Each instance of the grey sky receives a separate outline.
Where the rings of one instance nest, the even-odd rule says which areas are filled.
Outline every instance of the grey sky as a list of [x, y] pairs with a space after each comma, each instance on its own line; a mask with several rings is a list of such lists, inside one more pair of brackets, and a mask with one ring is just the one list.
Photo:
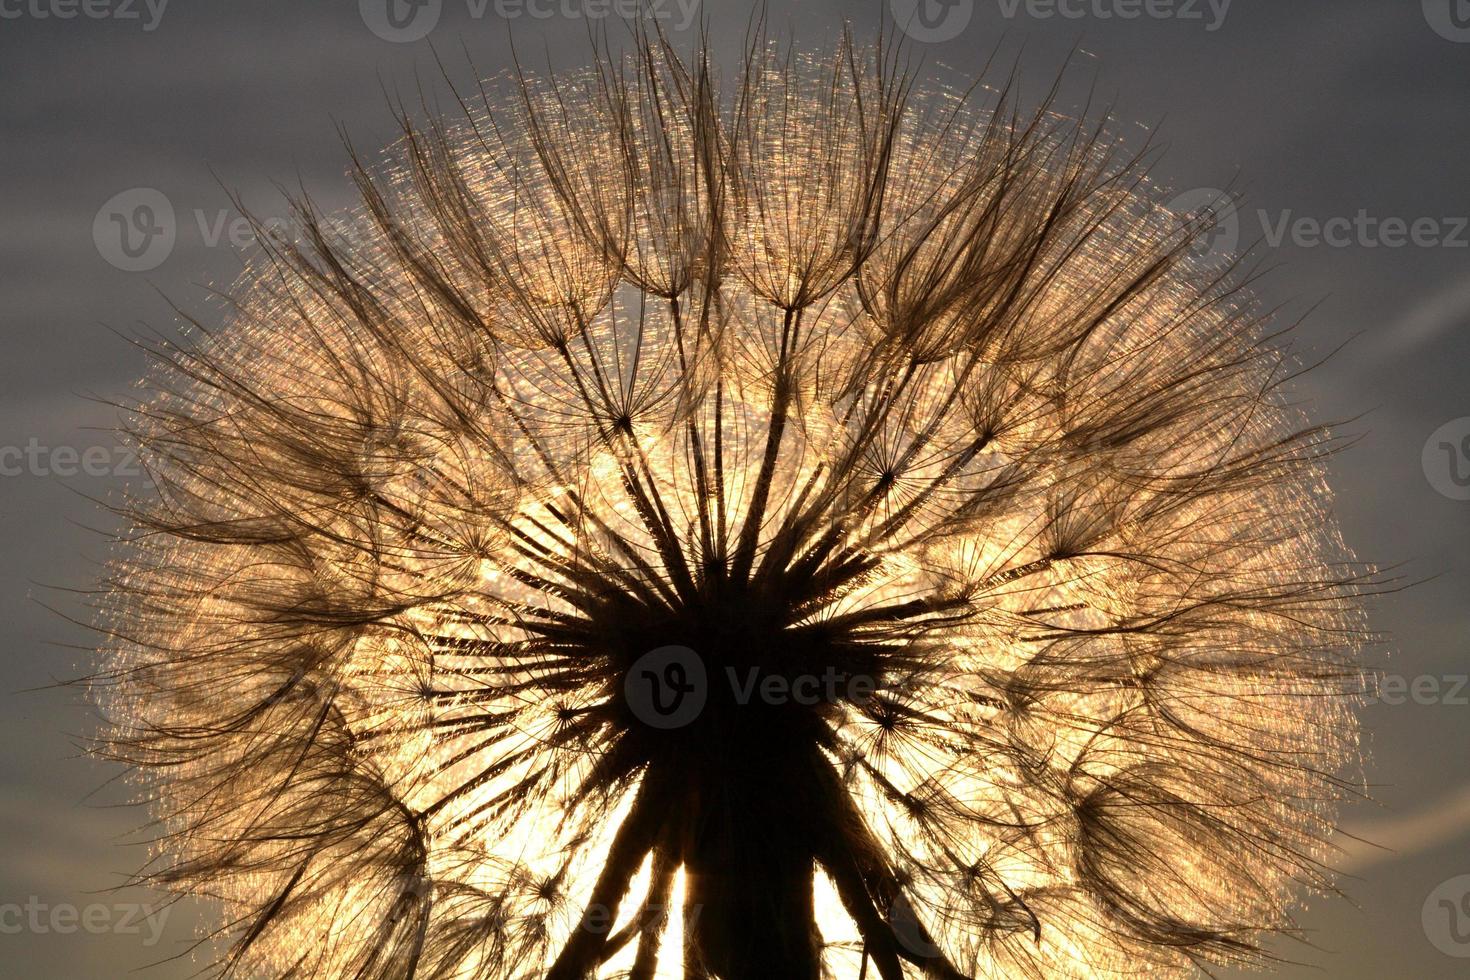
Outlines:
[[[185, 953], [194, 910], [172, 909], [159, 943], [142, 917], [125, 928], [117, 904], [156, 898], [100, 893], [145, 856], [113, 844], [141, 815], [82, 804], [113, 772], [74, 756], [88, 718], [64, 692], [11, 693], [85, 670], [87, 636], [42, 605], [78, 612], [77, 599], [44, 586], [87, 587], [105, 545], [88, 527], [107, 523], [88, 496], [105, 496], [126, 464], [105, 431], [113, 415], [86, 395], [121, 395], [144, 368], [143, 358], [110, 330], [173, 329], [166, 297], [207, 312], [200, 285], [228, 283], [236, 262], [227, 241], [237, 225], [226, 187], [264, 217], [285, 214], [275, 183], [306, 186], [329, 208], [349, 200], [339, 123], [365, 151], [386, 143], [393, 129], [386, 94], [439, 90], [431, 42], [461, 85], [471, 80], [461, 46], [485, 75], [509, 66], [512, 43], [530, 66], [585, 62], [591, 13], [633, 7], [631, 0], [452, 0], [395, 27], [371, 1], [0, 0], [0, 332], [0, 518], [0, 652], [7, 658], [0, 690], [0, 976], [93, 980]], [[1404, 693], [1364, 710], [1375, 802], [1348, 811], [1344, 825], [1390, 850], [1345, 841], [1346, 899], [1314, 900], [1304, 917], [1316, 947], [1285, 947], [1283, 976], [1459, 978], [1470, 963], [1437, 950], [1421, 916], [1432, 893], [1429, 932], [1445, 936], [1436, 887], [1470, 870], [1470, 686], [1456, 687], [1470, 669], [1470, 503], [1451, 498], [1470, 463], [1425, 442], [1448, 421], [1470, 416], [1470, 179], [1470, 1], [1439, 0], [917, 0], [926, 7], [910, 49], [934, 74], [968, 76], [997, 48], [1004, 66], [1019, 56], [1027, 92], [1038, 97], [1075, 48], [1064, 105], [1114, 104], [1120, 130], [1168, 147], [1154, 174], [1172, 192], [1229, 187], [1241, 192], [1236, 218], [1243, 243], [1267, 237], [1256, 249], [1271, 271], [1258, 286], [1264, 300], [1298, 314], [1319, 303], [1298, 334], [1307, 358], [1357, 338], [1300, 385], [1320, 417], [1344, 419], [1361, 440], [1334, 463], [1334, 484], [1347, 539], [1360, 555], [1430, 580], [1375, 605], [1373, 625], [1394, 635], [1384, 669], [1405, 681]], [[104, 203], [138, 187], [159, 191], [174, 212], [175, 244], [143, 273], [119, 270]], [[771, 0], [775, 31], [816, 45], [831, 41], [846, 16], [860, 37], [889, 31], [914, 0], [803, 2], [788, 9]], [[103, 905], [88, 928], [60, 932], [46, 915], [11, 935], [3, 909], [34, 898], [47, 909]], [[717, 50], [729, 64], [746, 25], [748, 2], [726, 0], [705, 10]], [[654, 5], [677, 40], [696, 0], [664, 0]], [[185, 957], [144, 976], [185, 977], [199, 967]], [[117, 802], [119, 793], [105, 788], [93, 803]], [[424, 32], [417, 42], [380, 38]]]

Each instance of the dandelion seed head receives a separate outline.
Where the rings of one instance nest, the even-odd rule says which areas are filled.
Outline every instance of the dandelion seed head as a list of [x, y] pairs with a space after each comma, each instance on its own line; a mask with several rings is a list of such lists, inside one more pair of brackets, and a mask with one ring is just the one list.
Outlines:
[[[1257, 964], [1268, 936], [1290, 929], [1295, 891], [1326, 888], [1332, 814], [1356, 750], [1350, 701], [1362, 574], [1346, 563], [1322, 477], [1330, 440], [1287, 401], [1294, 361], [1237, 282], [1190, 259], [1191, 230], [1159, 206], [1142, 165], [1100, 127], [916, 83], [885, 47], [806, 55], [758, 43], [732, 79], [650, 41], [632, 56], [467, 103], [462, 120], [409, 123], [385, 164], [355, 169], [368, 235], [337, 243], [303, 202], [304, 243], [270, 241], [233, 291], [223, 324], [161, 354], [130, 424], [149, 469], [110, 586], [107, 752], [133, 765], [163, 830], [148, 881], [221, 902], [218, 975], [410, 978], [867, 976], [901, 978], [1187, 976], [1200, 964]], [[675, 729], [648, 724], [625, 694], [640, 657], [667, 647], [691, 650], [708, 677], [703, 711]], [[812, 703], [738, 697], [726, 678], [829, 681]]]

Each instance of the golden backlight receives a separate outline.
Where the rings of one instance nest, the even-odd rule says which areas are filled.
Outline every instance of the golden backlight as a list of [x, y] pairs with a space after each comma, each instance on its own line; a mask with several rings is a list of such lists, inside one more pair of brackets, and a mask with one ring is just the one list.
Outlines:
[[585, 72], [488, 88], [451, 121], [412, 122], [382, 163], [358, 163], [363, 208], [332, 226], [303, 203], [297, 240], [270, 239], [210, 324], [161, 354], [129, 425], [153, 479], [135, 494], [109, 589], [110, 670], [98, 680], [110, 754], [134, 766], [160, 828], [152, 884], [220, 900], [219, 933], [207, 947], [227, 976], [398, 978], [1062, 978], [1191, 975], [1198, 964], [1256, 964], [1270, 935], [1289, 930], [1295, 890], [1322, 887], [1340, 772], [1355, 760], [1353, 652], [1364, 573], [1346, 562], [1320, 474], [1332, 441], [1288, 403], [1293, 361], [1229, 268], [1191, 250], [1209, 224], [1163, 210], [1139, 163], [1107, 131], [1045, 107], [1023, 115], [1009, 93], [916, 84], [889, 47], [807, 55], [758, 41], [730, 79], [654, 40]]

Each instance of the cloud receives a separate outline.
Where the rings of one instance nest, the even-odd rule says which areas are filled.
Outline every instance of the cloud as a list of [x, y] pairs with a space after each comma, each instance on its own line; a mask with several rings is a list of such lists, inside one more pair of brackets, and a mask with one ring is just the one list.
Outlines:
[[1415, 813], [1346, 827], [1335, 842], [1342, 849], [1342, 857], [1336, 864], [1339, 870], [1350, 873], [1358, 873], [1377, 865], [1402, 859], [1452, 841], [1470, 833], [1470, 785]]
[[1423, 347], [1451, 329], [1470, 320], [1470, 279], [1458, 278], [1410, 310], [1381, 334], [1379, 345], [1383, 354], [1403, 354]]

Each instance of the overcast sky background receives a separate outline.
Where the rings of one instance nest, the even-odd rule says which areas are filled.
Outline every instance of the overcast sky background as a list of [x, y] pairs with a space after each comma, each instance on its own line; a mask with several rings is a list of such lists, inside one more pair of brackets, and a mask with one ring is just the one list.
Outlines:
[[[141, 816], [105, 806], [123, 797], [101, 786], [116, 773], [76, 755], [89, 718], [66, 692], [14, 693], [86, 671], [88, 635], [45, 607], [78, 613], [77, 602], [47, 586], [85, 587], [94, 580], [106, 519], [89, 500], [119, 484], [110, 410], [87, 398], [122, 394], [144, 368], [143, 358], [113, 331], [172, 330], [168, 299], [202, 310], [203, 285], [228, 283], [238, 263], [228, 243], [238, 223], [227, 188], [263, 217], [286, 214], [275, 184], [304, 185], [328, 208], [349, 202], [338, 123], [365, 149], [386, 144], [393, 130], [385, 92], [437, 84], [430, 42], [460, 67], [465, 46], [483, 75], [508, 66], [512, 41], [529, 64], [575, 65], [588, 59], [588, 31], [604, 23], [578, 13], [634, 6], [631, 0], [429, 0], [396, 28], [376, 0], [152, 0], [0, 0], [0, 656], [0, 977], [107, 980], [176, 956], [142, 977], [185, 978], [201, 966], [187, 955], [197, 909], [170, 909], [162, 937], [113, 906], [151, 898], [105, 892], [145, 856], [116, 842]], [[1154, 173], [1171, 194], [1226, 187], [1242, 192], [1236, 220], [1242, 246], [1266, 235], [1256, 249], [1273, 270], [1258, 286], [1266, 301], [1309, 316], [1298, 336], [1306, 353], [1323, 355], [1355, 339], [1299, 386], [1320, 417], [1352, 420], [1343, 430], [1361, 438], [1333, 467], [1346, 539], [1362, 556], [1427, 581], [1375, 605], [1374, 626], [1393, 635], [1383, 667], [1407, 692], [1364, 710], [1374, 802], [1347, 811], [1344, 828], [1383, 847], [1344, 842], [1345, 899], [1313, 899], [1303, 918], [1316, 947], [1283, 947], [1283, 977], [1448, 978], [1470, 974], [1470, 880], [1470, 814], [1470, 685], [1470, 536], [1470, 437], [1470, 1], [1446, 0], [921, 0], [911, 50], [938, 77], [968, 77], [998, 48], [1004, 65], [1019, 57], [1026, 92], [1038, 98], [1076, 47], [1063, 107], [1077, 107], [1090, 91], [1115, 106], [1121, 132], [1153, 133], [1168, 150]], [[788, 8], [772, 0], [769, 17], [778, 35], [828, 44], [848, 18], [859, 38], [892, 31], [915, 0], [809, 1]], [[731, 65], [750, 13], [746, 1], [661, 0], [654, 6], [677, 41], [706, 16], [720, 60]], [[161, 198], [173, 212], [174, 237], [130, 259], [113, 220]], [[104, 905], [73, 931], [52, 910]], [[6, 906], [40, 905], [40, 930], [7, 915]], [[1334, 220], [1340, 235], [1318, 242], [1310, 223]], [[460, 85], [475, 73], [450, 67]]]

